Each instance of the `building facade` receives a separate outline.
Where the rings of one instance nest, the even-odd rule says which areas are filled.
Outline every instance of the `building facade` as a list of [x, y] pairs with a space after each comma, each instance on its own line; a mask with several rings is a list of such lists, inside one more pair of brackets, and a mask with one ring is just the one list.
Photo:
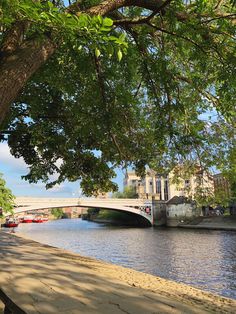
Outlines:
[[136, 175], [135, 172], [127, 172], [124, 179], [124, 187], [133, 187], [138, 195], [139, 198], [152, 199], [154, 200], [167, 201], [176, 196], [181, 196], [188, 197], [194, 199], [194, 196], [199, 186], [210, 192], [214, 193], [214, 186], [213, 179], [208, 173], [204, 172], [197, 168], [195, 174], [190, 176], [185, 179], [178, 178], [178, 182], [175, 182], [175, 170], [172, 171], [166, 175], [161, 175], [152, 170], [148, 170], [144, 178], [141, 178]]

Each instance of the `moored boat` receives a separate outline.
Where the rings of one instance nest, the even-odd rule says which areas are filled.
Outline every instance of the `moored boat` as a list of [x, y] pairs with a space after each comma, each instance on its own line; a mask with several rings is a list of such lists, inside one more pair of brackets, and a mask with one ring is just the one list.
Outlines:
[[18, 220], [14, 219], [6, 219], [6, 221], [2, 226], [5, 228], [14, 228], [18, 226], [19, 224]]
[[34, 218], [32, 217], [34, 216], [27, 216], [23, 217], [23, 218], [21, 222], [24, 223], [32, 223]]
[[12, 222], [7, 222], [9, 223], [5, 223], [4, 222], [3, 227], [8, 228], [13, 228], [18, 226], [20, 224]]
[[42, 223], [45, 221], [40, 217], [36, 218], [34, 218], [33, 221], [33, 223]]

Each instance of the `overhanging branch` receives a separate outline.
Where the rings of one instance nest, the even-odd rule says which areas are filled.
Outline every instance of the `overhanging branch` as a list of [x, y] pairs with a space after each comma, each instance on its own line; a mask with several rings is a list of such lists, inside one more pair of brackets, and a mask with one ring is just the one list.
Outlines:
[[[148, 0], [150, 1], [142, 0], [105, 0], [100, 3], [85, 10], [84, 13], [86, 13], [92, 15], [99, 15], [103, 16], [106, 15], [123, 7], [129, 7], [134, 6], [149, 10], [157, 13], [160, 12], [165, 9], [165, 7], [169, 5], [172, 0]], [[81, 12], [81, 1], [77, 1], [77, 2], [68, 7], [67, 10], [68, 12], [76, 14], [76, 13]]]

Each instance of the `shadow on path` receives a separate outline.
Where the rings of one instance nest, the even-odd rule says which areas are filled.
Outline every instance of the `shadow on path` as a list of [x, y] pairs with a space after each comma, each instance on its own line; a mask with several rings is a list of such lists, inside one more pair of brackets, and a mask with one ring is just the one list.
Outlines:
[[191, 314], [198, 313], [235, 313], [236, 301], [211, 294], [185, 285], [179, 284], [128, 269], [95, 260], [45, 245], [4, 232], [0, 232], [0, 291], [8, 297], [10, 302], [14, 303], [27, 313], [63, 313], [67, 314], [82, 313], [110, 313], [114, 314], [119, 313], [147, 314], [152, 313], [186, 313]]

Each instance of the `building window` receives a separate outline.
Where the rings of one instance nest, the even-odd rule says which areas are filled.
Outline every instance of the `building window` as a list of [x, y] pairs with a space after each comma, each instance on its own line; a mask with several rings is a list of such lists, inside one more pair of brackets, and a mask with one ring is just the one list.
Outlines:
[[161, 180], [159, 178], [156, 182], [156, 192], [159, 196], [160, 200], [162, 200], [161, 184]]
[[149, 184], [149, 193], [152, 194], [153, 193], [153, 189], [152, 182], [150, 179]]
[[169, 198], [168, 189], [168, 182], [166, 179], [164, 182], [164, 199], [166, 202]]

